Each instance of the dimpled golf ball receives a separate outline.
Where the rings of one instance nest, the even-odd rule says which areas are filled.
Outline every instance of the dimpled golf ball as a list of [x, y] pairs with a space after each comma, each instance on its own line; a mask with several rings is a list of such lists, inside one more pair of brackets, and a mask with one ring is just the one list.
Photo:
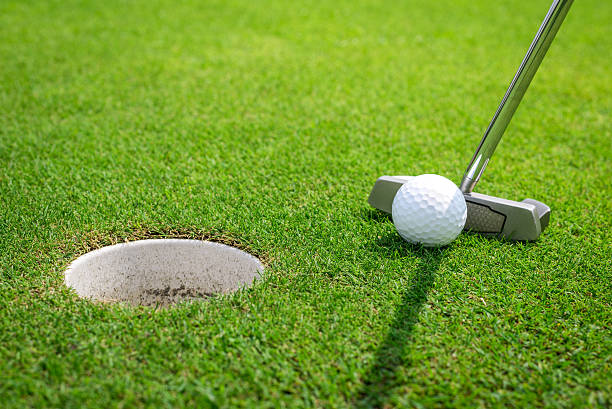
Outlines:
[[402, 186], [395, 195], [392, 205], [392, 218], [395, 226], [400, 236], [409, 242], [422, 244], [428, 247], [444, 246], [454, 240], [461, 232], [465, 224], [467, 216], [466, 202], [462, 193], [453, 182], [441, 176], [432, 174], [424, 174], [411, 179]]

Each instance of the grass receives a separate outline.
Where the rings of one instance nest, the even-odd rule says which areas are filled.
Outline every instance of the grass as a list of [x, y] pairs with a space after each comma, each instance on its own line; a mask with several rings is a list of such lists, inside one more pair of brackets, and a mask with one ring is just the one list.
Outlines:
[[[378, 175], [439, 173], [457, 182], [550, 2], [438, 1], [384, 2], [368, 0], [300, 1], [22, 1], [4, 0], [0, 5], [0, 378], [0, 397], [3, 408], [276, 407], [609, 407], [611, 403], [612, 161], [611, 3], [592, 0], [576, 2], [479, 185], [480, 192], [518, 200], [531, 196], [552, 206], [552, 223], [537, 243], [513, 243], [464, 234], [446, 248], [429, 250], [402, 242], [389, 219], [366, 205], [367, 194]], [[243, 293], [163, 310], [90, 303], [64, 288], [61, 275], [68, 263], [88, 249], [136, 237], [178, 237], [217, 238], [245, 246], [268, 262], [265, 279]]]

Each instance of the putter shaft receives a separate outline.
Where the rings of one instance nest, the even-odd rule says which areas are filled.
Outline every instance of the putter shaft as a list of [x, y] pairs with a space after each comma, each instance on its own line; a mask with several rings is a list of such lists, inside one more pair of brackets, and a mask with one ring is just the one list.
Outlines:
[[539, 66], [574, 0], [554, 0], [546, 16], [529, 48], [485, 133], [465, 173], [460, 186], [462, 192], [468, 194], [472, 192], [485, 169], [501, 138], [523, 97]]

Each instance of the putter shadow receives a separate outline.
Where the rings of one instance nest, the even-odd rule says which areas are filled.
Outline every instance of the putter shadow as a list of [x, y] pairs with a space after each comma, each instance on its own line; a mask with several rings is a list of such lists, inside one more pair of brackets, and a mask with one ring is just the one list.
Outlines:
[[390, 250], [399, 248], [417, 255], [419, 261], [413, 275], [415, 279], [402, 295], [401, 301], [397, 307], [387, 334], [375, 353], [372, 365], [364, 377], [363, 386], [352, 401], [352, 406], [356, 408], [379, 408], [389, 406], [388, 401], [394, 388], [403, 383], [398, 377], [399, 369], [407, 365], [407, 350], [411, 340], [413, 331], [418, 320], [419, 314], [435, 281], [435, 276], [446, 251], [445, 249], [431, 249], [410, 245], [396, 235], [389, 235], [380, 238], [375, 245], [380, 253], [381, 247]]
[[391, 215], [373, 208], [369, 207], [367, 208], [361, 208], [358, 213], [364, 220], [376, 222], [385, 222], [392, 221]]

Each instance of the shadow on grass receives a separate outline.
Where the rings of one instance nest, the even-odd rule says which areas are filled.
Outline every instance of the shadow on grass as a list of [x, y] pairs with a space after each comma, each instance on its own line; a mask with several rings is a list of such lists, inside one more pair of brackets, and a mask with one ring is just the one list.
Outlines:
[[415, 254], [418, 258], [418, 264], [413, 273], [413, 281], [403, 294], [400, 303], [397, 307], [387, 334], [377, 350], [372, 365], [364, 377], [363, 385], [353, 401], [353, 408], [377, 408], [392, 406], [388, 402], [394, 388], [403, 384], [398, 375], [401, 368], [406, 366], [407, 348], [411, 340], [412, 334], [420, 312], [434, 283], [436, 273], [445, 253], [446, 249], [429, 249], [410, 245], [395, 234], [379, 239], [377, 243], [378, 251], [383, 248], [390, 252], [400, 251]]
[[382, 211], [370, 207], [368, 208], [364, 208], [360, 209], [360, 216], [365, 220], [375, 222], [387, 222], [392, 221], [391, 215]]

